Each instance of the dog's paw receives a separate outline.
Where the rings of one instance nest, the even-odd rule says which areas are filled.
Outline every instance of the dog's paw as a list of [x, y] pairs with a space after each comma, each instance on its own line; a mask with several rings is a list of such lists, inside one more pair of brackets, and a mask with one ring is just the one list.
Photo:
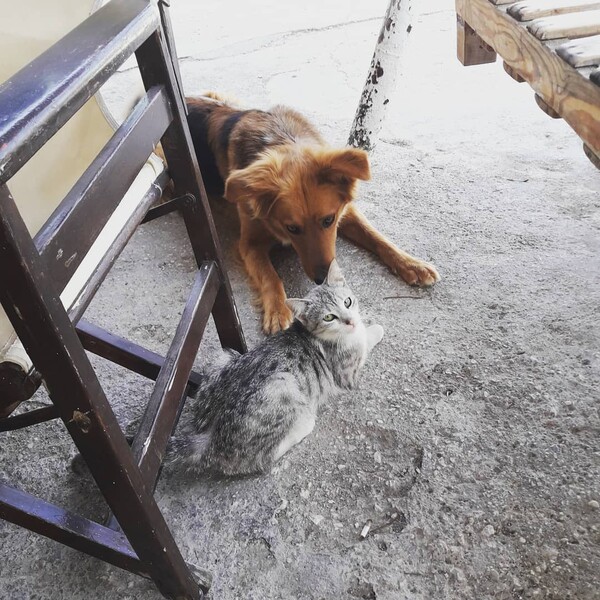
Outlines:
[[293, 318], [291, 310], [284, 304], [283, 305], [271, 308], [265, 307], [263, 318], [263, 331], [268, 335], [276, 333], [281, 330], [287, 329], [292, 322]]
[[393, 273], [400, 276], [406, 283], [412, 286], [427, 287], [431, 286], [440, 280], [440, 276], [434, 266], [421, 260], [412, 258], [407, 260], [405, 257], [398, 257], [390, 266]]

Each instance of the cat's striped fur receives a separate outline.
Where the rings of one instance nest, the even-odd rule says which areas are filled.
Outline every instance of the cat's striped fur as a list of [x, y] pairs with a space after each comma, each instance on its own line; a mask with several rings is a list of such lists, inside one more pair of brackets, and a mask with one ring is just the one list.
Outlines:
[[383, 329], [377, 325], [366, 328], [361, 321], [356, 300], [346, 285], [334, 260], [325, 284], [313, 289], [305, 299], [292, 299], [288, 301], [296, 319], [290, 328], [266, 339], [247, 354], [234, 356], [218, 371], [208, 375], [195, 400], [193, 420], [180, 426], [180, 430], [171, 441], [166, 460], [182, 467], [238, 475], [265, 471], [288, 450], [311, 432], [315, 424], [318, 406], [342, 390], [353, 388], [369, 351], [382, 339]]

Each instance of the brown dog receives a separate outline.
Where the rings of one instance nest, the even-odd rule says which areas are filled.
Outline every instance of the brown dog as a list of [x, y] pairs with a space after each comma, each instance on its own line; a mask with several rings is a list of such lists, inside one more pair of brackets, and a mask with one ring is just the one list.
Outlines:
[[394, 273], [399, 275], [410, 285], [430, 286], [440, 278], [434, 267], [400, 250], [374, 229], [353, 203], [357, 180], [368, 180], [371, 176], [367, 152], [353, 148], [335, 149], [328, 147], [313, 126], [298, 112], [279, 105], [268, 111], [242, 110], [226, 98], [210, 92], [202, 97], [187, 99], [189, 125], [198, 159], [204, 173], [216, 167], [225, 184], [224, 198], [237, 204], [241, 227], [240, 253], [251, 282], [259, 297], [263, 310], [263, 328], [266, 333], [273, 333], [288, 326], [293, 316], [286, 305], [284, 288], [269, 258], [269, 251], [275, 243], [292, 244], [308, 276], [318, 284], [322, 283], [334, 256], [337, 230], [350, 241], [376, 254]]

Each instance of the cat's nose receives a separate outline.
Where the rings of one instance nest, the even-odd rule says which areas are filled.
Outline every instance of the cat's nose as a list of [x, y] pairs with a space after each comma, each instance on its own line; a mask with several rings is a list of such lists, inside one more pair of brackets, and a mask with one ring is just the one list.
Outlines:
[[317, 267], [315, 274], [314, 281], [317, 285], [321, 285], [325, 280], [327, 276], [328, 272], [328, 267], [326, 266], [320, 266], [322, 267]]
[[355, 323], [353, 319], [346, 319], [344, 320], [345, 324], [346, 324], [352, 327], [356, 326], [355, 325]]

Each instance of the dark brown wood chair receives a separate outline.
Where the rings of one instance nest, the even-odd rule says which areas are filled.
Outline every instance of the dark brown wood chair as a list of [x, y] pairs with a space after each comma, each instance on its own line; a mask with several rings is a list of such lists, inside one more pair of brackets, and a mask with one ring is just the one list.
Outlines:
[[[52, 405], [0, 420], [0, 431], [25, 427], [56, 418], [61, 418], [114, 515], [104, 526], [0, 482], [0, 517], [127, 570], [152, 579], [165, 597], [199, 599], [209, 586], [206, 577], [185, 562], [154, 499], [153, 494], [165, 448], [187, 395], [198, 385], [199, 377], [191, 368], [211, 311], [222, 345], [244, 352], [245, 343], [186, 121], [185, 105], [178, 75], [168, 16], [164, 4], [141, 0], [112, 0], [0, 87], [0, 301], [38, 373], [31, 386], [44, 380]], [[165, 358], [83, 321], [83, 313], [138, 224], [179, 209], [183, 217], [198, 268], [179, 326]], [[68, 121], [133, 52], [136, 56], [147, 92], [42, 228], [32, 239], [5, 183]], [[162, 174], [138, 203], [70, 310], [60, 301], [61, 292], [155, 146], [162, 138], [176, 197], [168, 203], [150, 209], [168, 179]], [[130, 448], [88, 358], [86, 349], [156, 381], [134, 442]]]

